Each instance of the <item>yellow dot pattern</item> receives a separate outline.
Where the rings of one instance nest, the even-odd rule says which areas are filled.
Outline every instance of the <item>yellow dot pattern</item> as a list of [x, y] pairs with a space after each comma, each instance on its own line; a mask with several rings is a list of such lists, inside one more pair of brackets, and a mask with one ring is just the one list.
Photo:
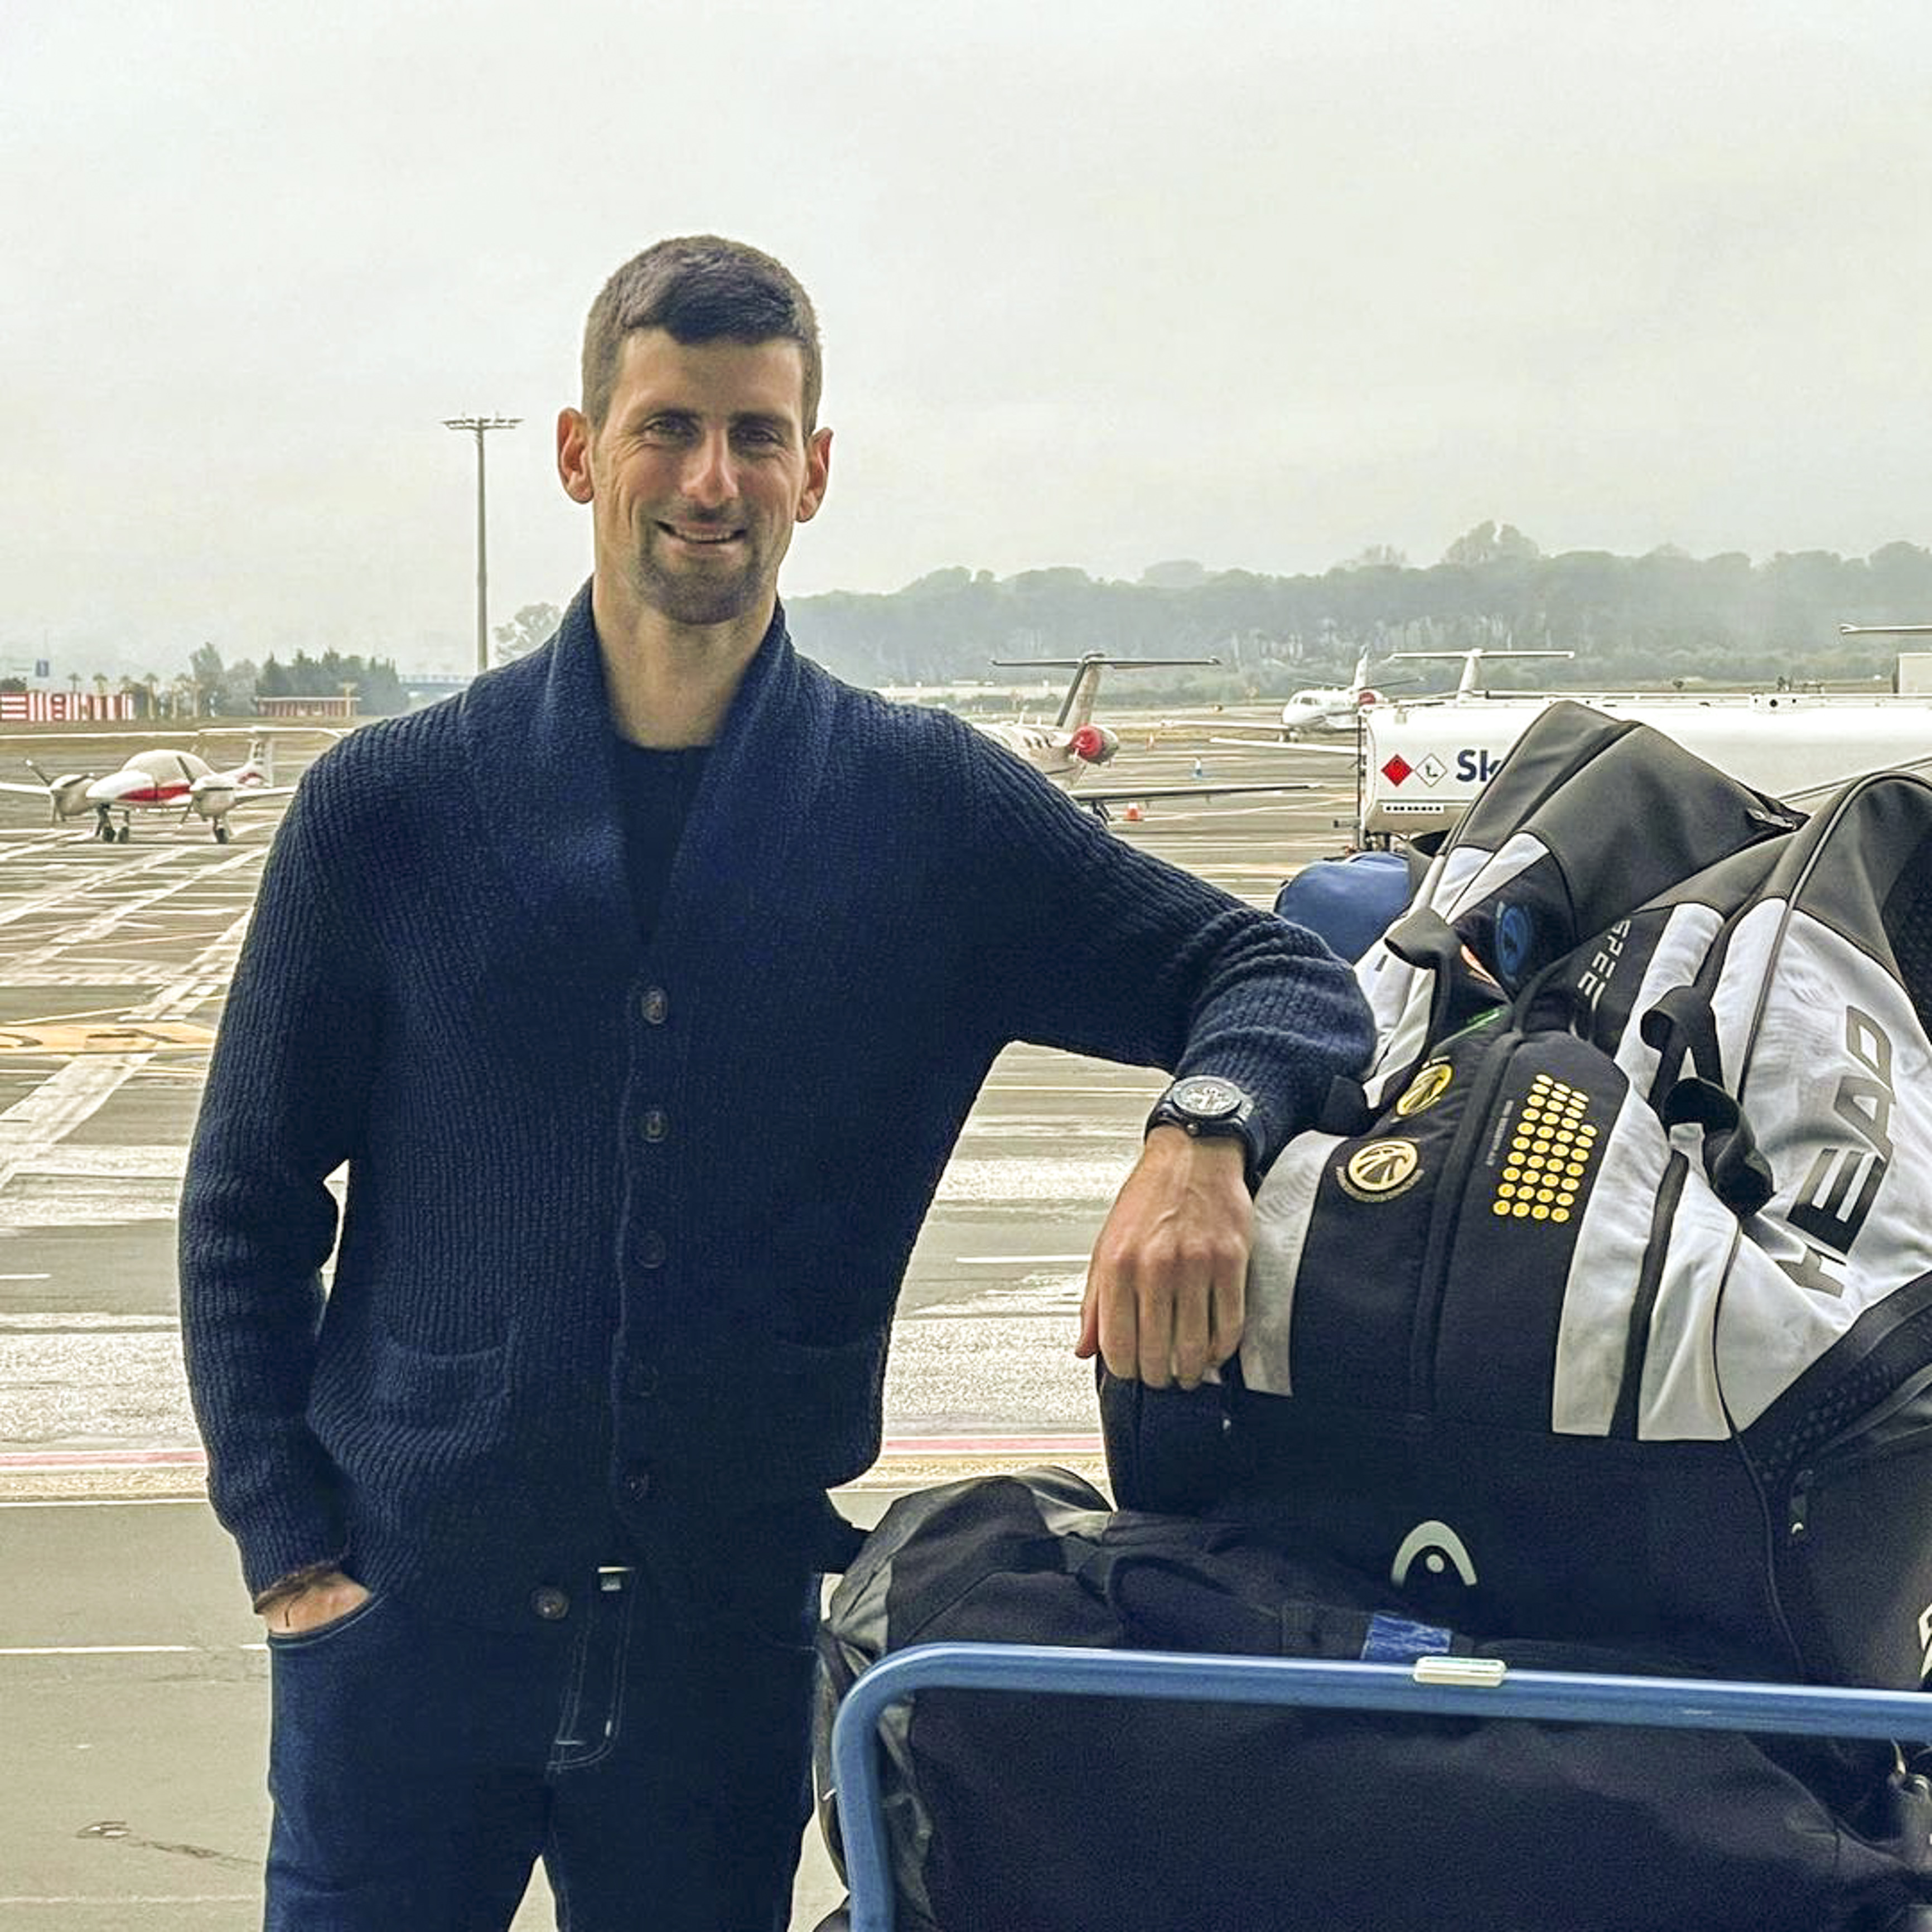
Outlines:
[[1588, 1094], [1546, 1074], [1538, 1074], [1517, 1116], [1503, 1159], [1492, 1204], [1492, 1214], [1499, 1218], [1533, 1222], [1566, 1223], [1572, 1218], [1588, 1165], [1596, 1147], [1600, 1129], [1588, 1119]]

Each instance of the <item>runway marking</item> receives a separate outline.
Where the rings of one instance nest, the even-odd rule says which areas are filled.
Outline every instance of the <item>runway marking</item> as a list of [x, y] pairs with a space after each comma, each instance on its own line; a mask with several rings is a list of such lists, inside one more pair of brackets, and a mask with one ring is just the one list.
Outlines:
[[1102, 1440], [1099, 1435], [1042, 1435], [1031, 1436], [940, 1436], [886, 1438], [881, 1453], [916, 1458], [949, 1455], [998, 1456], [1045, 1454], [1084, 1455], [1100, 1454]]
[[199, 885], [203, 880], [257, 862], [260, 854], [244, 851], [212, 865], [186, 872], [151, 890], [133, 895], [78, 924], [62, 930], [37, 949], [20, 955], [13, 964], [28, 970], [48, 965], [56, 956], [92, 940], [106, 938], [158, 902]]
[[206, 1454], [197, 1448], [177, 1447], [158, 1449], [78, 1449], [0, 1453], [0, 1471], [52, 1472], [120, 1467], [167, 1467], [200, 1468], [206, 1464]]
[[150, 1645], [98, 1645], [63, 1646], [0, 1646], [0, 1656], [15, 1657], [73, 1656], [110, 1654], [194, 1654], [206, 1647], [178, 1644]]
[[120, 1053], [151, 1047], [156, 1051], [206, 1050], [212, 1046], [215, 1029], [204, 1023], [178, 1022], [137, 1027], [65, 1025], [0, 1026], [0, 1052], [32, 1054]]
[[0, 909], [0, 925], [10, 924], [38, 912], [68, 902], [99, 880], [121, 878], [154, 868], [168, 862], [173, 854], [165, 849], [128, 862], [110, 874], [92, 872], [76, 884], [74, 880]]
[[206, 1496], [200, 1495], [187, 1496], [136, 1496], [0, 1499], [0, 1510], [149, 1507], [185, 1504], [206, 1510], [208, 1506]]
[[0, 1894], [0, 1906], [89, 1906], [116, 1908], [130, 1905], [154, 1906], [200, 1906], [213, 1904], [260, 1904], [260, 1891], [244, 1894]]
[[[92, 1312], [70, 1313], [35, 1312], [0, 1314], [0, 1332], [88, 1332], [105, 1329], [134, 1330], [176, 1330], [180, 1327], [178, 1317], [160, 1315], [121, 1314]], [[46, 1276], [0, 1276], [3, 1280], [50, 1279]]]
[[1092, 1258], [1090, 1251], [1074, 1254], [1056, 1255], [1021, 1255], [962, 1256], [955, 1258], [956, 1264], [971, 1266], [1022, 1264], [1084, 1264]]
[[[74, 1059], [0, 1115], [0, 1191], [19, 1173], [39, 1164], [51, 1148], [94, 1114], [132, 1076], [152, 1060], [158, 1048], [119, 1053], [102, 1053]], [[252, 908], [233, 920], [220, 939], [197, 956], [182, 976], [125, 1016], [130, 1023], [181, 1020], [226, 985], [249, 922]]]

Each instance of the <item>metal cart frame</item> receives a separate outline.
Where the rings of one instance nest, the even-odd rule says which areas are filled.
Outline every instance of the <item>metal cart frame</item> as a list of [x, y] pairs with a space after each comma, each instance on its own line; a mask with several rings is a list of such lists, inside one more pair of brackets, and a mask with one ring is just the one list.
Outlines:
[[914, 1646], [873, 1664], [848, 1691], [833, 1726], [831, 1763], [851, 1904], [850, 1932], [893, 1932], [894, 1898], [885, 1841], [876, 1735], [886, 1708], [924, 1688], [962, 1688], [1052, 1696], [1093, 1696], [1522, 1718], [1886, 1739], [1915, 1739], [1925, 1734], [1932, 1706], [1922, 1694], [1730, 1682], [1508, 1670], [1496, 1660], [1426, 1656], [1412, 1665], [1111, 1651], [1039, 1646], [951, 1642]]

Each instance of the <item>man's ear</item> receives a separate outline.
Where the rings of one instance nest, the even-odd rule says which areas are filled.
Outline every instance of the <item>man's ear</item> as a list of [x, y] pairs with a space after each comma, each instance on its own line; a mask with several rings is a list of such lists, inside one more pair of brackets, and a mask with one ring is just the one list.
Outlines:
[[808, 521], [816, 514], [828, 488], [832, 430], [825, 427], [815, 430], [807, 441], [807, 468], [806, 483], [795, 514], [795, 520], [800, 524]]
[[556, 464], [559, 476], [566, 494], [577, 503], [587, 505], [593, 500], [595, 494], [590, 455], [593, 432], [583, 412], [572, 406], [560, 410], [556, 423]]

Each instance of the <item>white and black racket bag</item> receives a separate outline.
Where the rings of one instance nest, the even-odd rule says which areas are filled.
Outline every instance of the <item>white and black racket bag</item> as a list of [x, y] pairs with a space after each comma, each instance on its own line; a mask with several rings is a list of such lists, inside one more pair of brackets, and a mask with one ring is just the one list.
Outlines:
[[1222, 1384], [1186, 1394], [1102, 1384], [1109, 1466], [1120, 1504], [1238, 1518], [1441, 1600], [1460, 1628], [1714, 1644], [1746, 1672], [1911, 1688], [1932, 1660], [1932, 785], [1898, 773], [1857, 780], [1808, 818], [1738, 785], [1653, 731], [1559, 704], [1532, 728], [1360, 973], [1380, 1028], [1375, 1060], [1360, 1085], [1340, 1084], [1322, 1129], [1292, 1142], [1261, 1188], [1242, 1348]]

